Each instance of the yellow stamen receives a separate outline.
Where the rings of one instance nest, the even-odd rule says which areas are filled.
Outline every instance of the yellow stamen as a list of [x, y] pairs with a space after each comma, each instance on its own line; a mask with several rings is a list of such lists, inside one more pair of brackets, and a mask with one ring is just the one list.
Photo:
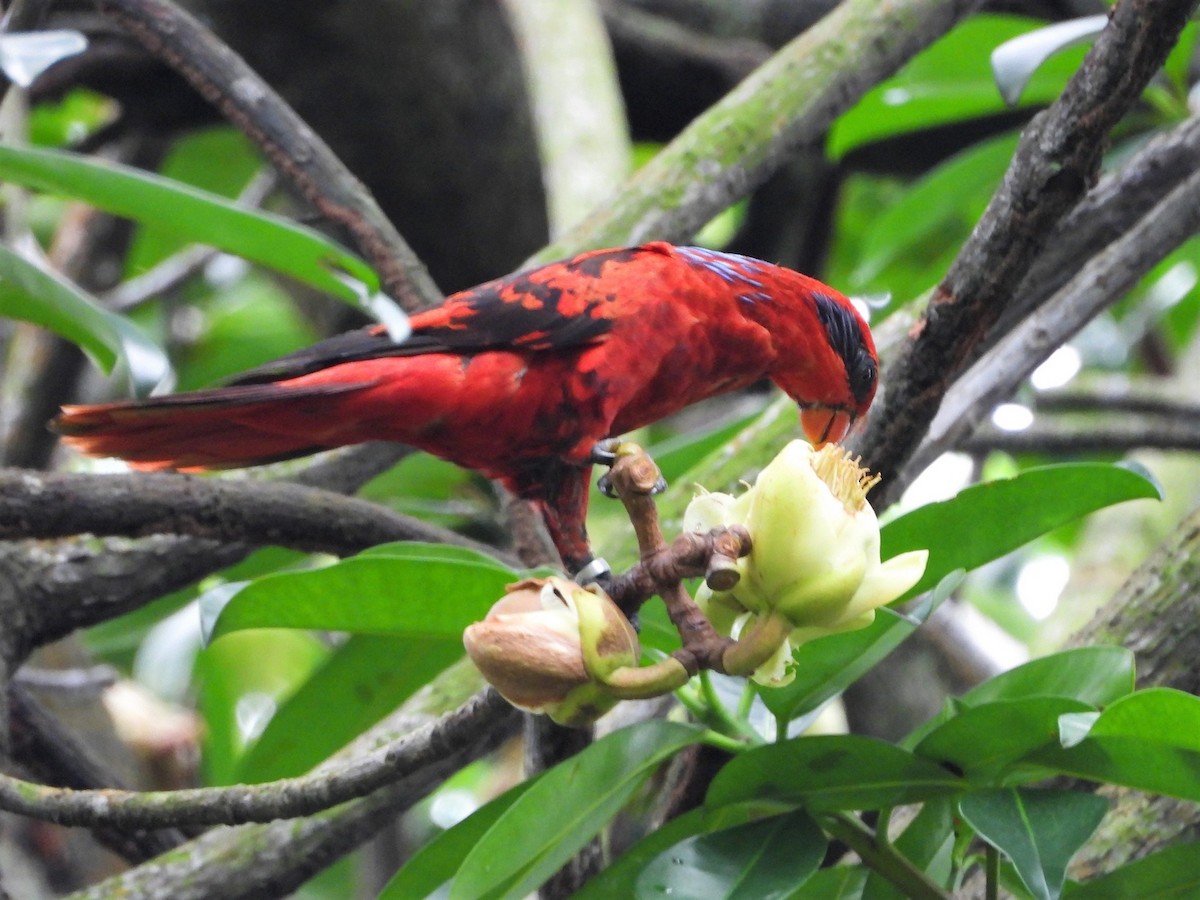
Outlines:
[[881, 479], [880, 474], [873, 474], [862, 465], [861, 456], [850, 458], [848, 451], [836, 444], [828, 444], [813, 453], [811, 463], [815, 472], [829, 487], [831, 493], [841, 501], [848, 513], [853, 514], [865, 507], [867, 494]]

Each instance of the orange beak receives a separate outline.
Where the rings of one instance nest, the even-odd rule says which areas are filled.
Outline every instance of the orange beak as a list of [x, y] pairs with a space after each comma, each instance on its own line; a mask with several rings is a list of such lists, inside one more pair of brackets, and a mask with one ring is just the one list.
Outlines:
[[840, 442], [845, 436], [853, 422], [851, 415], [843, 410], [824, 407], [801, 408], [800, 415], [801, 424], [807, 439], [817, 449], [827, 443]]

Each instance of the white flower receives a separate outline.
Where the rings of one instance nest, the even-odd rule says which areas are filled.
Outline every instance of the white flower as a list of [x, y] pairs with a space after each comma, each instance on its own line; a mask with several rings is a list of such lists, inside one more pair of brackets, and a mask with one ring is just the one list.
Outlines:
[[878, 481], [834, 444], [815, 450], [804, 441], [793, 441], [762, 471], [753, 487], [739, 497], [706, 493], [695, 499], [684, 516], [692, 531], [723, 525], [741, 524], [749, 530], [752, 552], [737, 563], [741, 579], [731, 591], [715, 592], [701, 586], [696, 598], [718, 630], [727, 634], [744, 631], [753, 620], [773, 612], [783, 615], [793, 627], [783, 647], [754, 674], [761, 683], [786, 684], [790, 679], [791, 647], [821, 636], [864, 627], [873, 621], [875, 609], [901, 596], [919, 580], [925, 569], [928, 551], [911, 551], [881, 563], [878, 519], [866, 499], [867, 491]]

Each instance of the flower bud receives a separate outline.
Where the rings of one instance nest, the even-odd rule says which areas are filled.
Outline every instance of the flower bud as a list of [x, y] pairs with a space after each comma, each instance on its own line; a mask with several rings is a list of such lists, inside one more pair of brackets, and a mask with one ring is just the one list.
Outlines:
[[834, 444], [816, 451], [804, 441], [793, 441], [762, 471], [753, 487], [735, 499], [728, 495], [704, 494], [696, 499], [685, 515], [685, 522], [707, 529], [719, 525], [741, 524], [750, 532], [752, 553], [738, 561], [741, 579], [729, 592], [714, 592], [702, 585], [696, 598], [717, 629], [727, 634], [748, 631], [749, 619], [773, 613], [784, 615], [793, 629], [780, 649], [755, 675], [760, 681], [780, 684], [792, 680], [785, 670], [791, 661], [790, 646], [825, 635], [864, 627], [874, 621], [874, 609], [901, 596], [919, 580], [924, 571], [928, 551], [912, 551], [881, 563], [878, 520], [865, 495], [878, 480]]
[[468, 627], [463, 635], [466, 651], [482, 674], [511, 704], [532, 712], [546, 713], [562, 724], [584, 724], [606, 711], [616, 702], [604, 692], [604, 679], [619, 667], [636, 665], [641, 654], [636, 632], [611, 599], [560, 577], [529, 579], [509, 586], [509, 593], [494, 605], [484, 620]]

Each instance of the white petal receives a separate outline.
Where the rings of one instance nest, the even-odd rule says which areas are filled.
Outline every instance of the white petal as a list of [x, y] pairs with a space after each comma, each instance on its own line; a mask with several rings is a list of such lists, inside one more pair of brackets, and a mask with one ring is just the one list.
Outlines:
[[693, 498], [686, 509], [683, 518], [683, 531], [706, 533], [713, 528], [729, 524], [733, 521], [729, 516], [735, 499], [729, 494], [705, 491]]
[[928, 550], [917, 550], [900, 554], [886, 561], [876, 568], [869, 570], [847, 608], [847, 616], [854, 616], [873, 609], [895, 600], [915, 585], [924, 573], [928, 558]]
[[751, 676], [755, 682], [768, 687], [782, 687], [792, 682], [795, 678], [794, 661], [792, 654], [792, 643], [788, 640], [784, 640], [773, 656], [760, 666]]

